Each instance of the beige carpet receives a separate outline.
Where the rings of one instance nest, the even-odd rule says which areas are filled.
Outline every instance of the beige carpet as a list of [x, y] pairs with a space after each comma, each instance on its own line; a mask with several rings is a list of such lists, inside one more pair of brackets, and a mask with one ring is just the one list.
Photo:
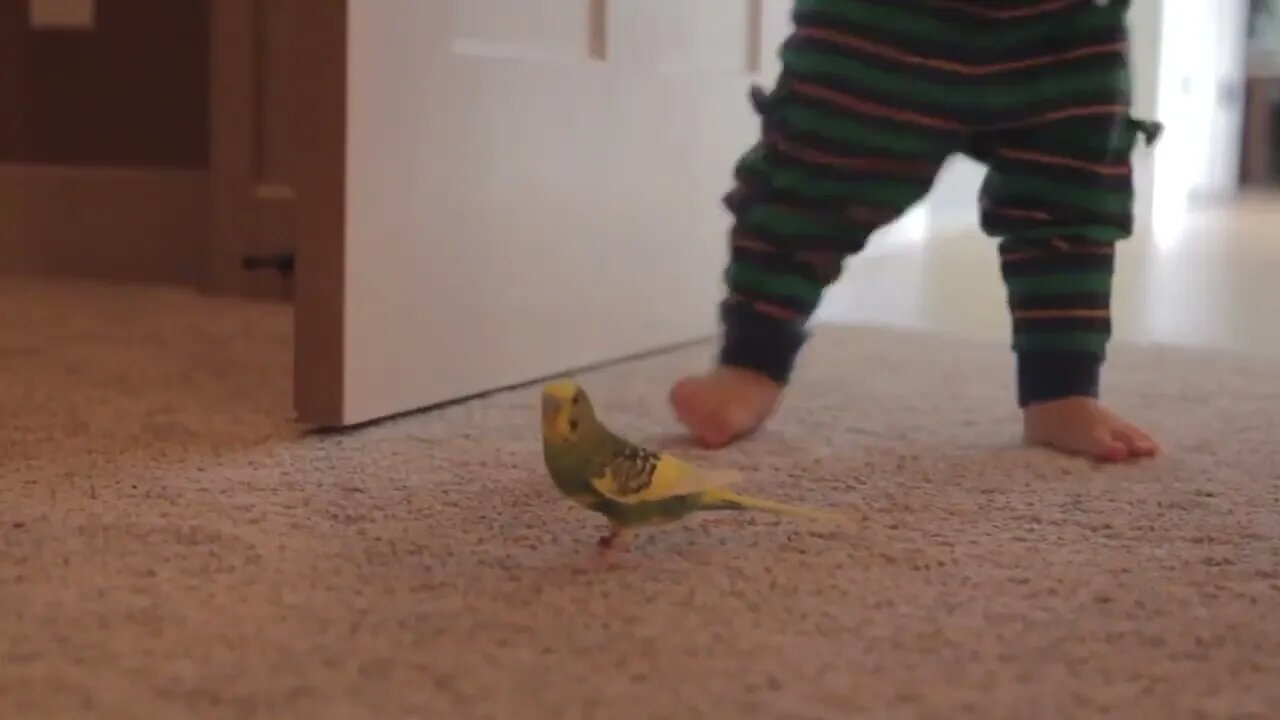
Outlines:
[[[691, 456], [751, 470], [750, 489], [774, 497], [868, 513], [866, 526], [852, 532], [774, 518], [703, 520], [645, 536], [629, 566], [606, 574], [581, 571], [600, 524], [555, 495], [539, 463], [536, 391], [522, 390], [345, 436], [296, 438], [289, 424], [289, 320], [285, 308], [200, 299], [179, 292], [0, 281], [0, 718], [504, 718], [538, 720], [673, 718], [1278, 718], [1280, 709], [1280, 368], [1276, 361], [1165, 349], [1117, 348], [1107, 385], [1114, 403], [1160, 434], [1170, 451], [1155, 463], [1105, 469], [1017, 447], [1006, 350], [995, 344], [877, 330], [823, 331], [810, 347], [788, 405], [770, 431], [726, 452]], [[670, 446], [674, 425], [663, 403], [667, 382], [710, 357], [706, 347], [589, 374], [584, 378], [609, 423], [635, 437]]]

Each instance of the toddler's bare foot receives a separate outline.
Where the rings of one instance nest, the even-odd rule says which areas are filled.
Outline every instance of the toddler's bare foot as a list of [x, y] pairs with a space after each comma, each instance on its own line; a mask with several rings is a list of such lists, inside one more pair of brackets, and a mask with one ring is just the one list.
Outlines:
[[781, 386], [764, 376], [748, 370], [730, 367], [720, 367], [708, 374], [684, 378], [672, 387], [669, 399], [678, 418], [701, 443], [712, 448], [722, 447], [752, 432], [762, 425], [775, 410], [782, 392]]
[[1073, 397], [1033, 405], [1024, 409], [1024, 436], [1027, 443], [1051, 448], [1069, 454], [1083, 456], [1106, 462], [1118, 462], [1157, 455], [1160, 447], [1147, 433], [1116, 415], [1092, 398]]

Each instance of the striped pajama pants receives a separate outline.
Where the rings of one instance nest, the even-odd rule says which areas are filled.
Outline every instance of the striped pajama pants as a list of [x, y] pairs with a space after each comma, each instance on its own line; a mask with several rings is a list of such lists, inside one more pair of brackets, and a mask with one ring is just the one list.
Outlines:
[[897, 218], [928, 192], [942, 163], [952, 154], [964, 153], [987, 166], [979, 197], [982, 229], [997, 241], [1012, 323], [1012, 348], [1017, 358], [1020, 406], [1070, 396], [1098, 396], [1099, 376], [1111, 330], [1110, 303], [1115, 244], [1133, 231], [1130, 153], [1139, 134], [1154, 142], [1160, 126], [1132, 118], [1125, 0], [795, 0], [794, 29], [780, 51], [783, 70], [772, 92], [755, 89], [752, 97], [762, 121], [762, 138], [737, 162], [734, 187], [723, 200], [733, 216], [726, 298], [719, 309], [725, 330], [721, 364], [752, 369], [785, 384], [807, 335], [805, 326], [827, 286], [838, 278], [844, 258], [859, 252], [872, 232]]

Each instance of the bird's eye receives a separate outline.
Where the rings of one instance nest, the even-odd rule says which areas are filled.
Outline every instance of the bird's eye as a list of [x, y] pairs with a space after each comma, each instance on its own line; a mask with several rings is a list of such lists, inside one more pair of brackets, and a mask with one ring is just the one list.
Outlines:
[[571, 432], [576, 432], [578, 428], [579, 424], [578, 419], [571, 419], [569, 422], [569, 427]]
[[572, 405], [577, 406], [580, 402], [581, 398], [581, 394], [575, 394], [575, 395], [572, 400]]

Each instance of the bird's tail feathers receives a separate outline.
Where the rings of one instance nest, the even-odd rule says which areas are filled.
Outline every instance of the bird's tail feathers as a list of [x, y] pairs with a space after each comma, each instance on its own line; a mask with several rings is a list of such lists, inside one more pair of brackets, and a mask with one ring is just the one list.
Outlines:
[[765, 512], [826, 521], [847, 522], [852, 519], [841, 514], [752, 497], [722, 489], [714, 489], [703, 492], [703, 502], [708, 509], [744, 510]]

